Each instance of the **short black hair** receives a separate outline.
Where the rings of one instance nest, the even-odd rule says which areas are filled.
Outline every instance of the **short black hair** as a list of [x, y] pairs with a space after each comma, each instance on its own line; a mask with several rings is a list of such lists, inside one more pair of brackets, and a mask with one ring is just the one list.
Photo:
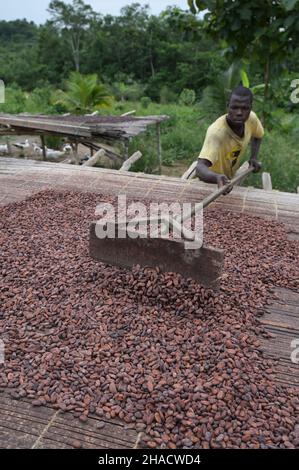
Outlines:
[[229, 102], [233, 95], [234, 96], [246, 97], [250, 98], [250, 102], [252, 103], [253, 99], [253, 95], [250, 89], [245, 87], [241, 85], [239, 85], [232, 90], [229, 100]]

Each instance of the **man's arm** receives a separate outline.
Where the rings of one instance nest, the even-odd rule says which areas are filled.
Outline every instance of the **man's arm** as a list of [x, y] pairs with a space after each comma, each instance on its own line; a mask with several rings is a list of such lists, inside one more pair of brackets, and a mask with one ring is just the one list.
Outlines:
[[252, 137], [251, 142], [251, 155], [249, 160], [249, 164], [254, 167], [254, 173], [258, 172], [262, 168], [262, 164], [257, 159], [260, 147], [262, 140], [261, 138]]
[[[210, 170], [209, 167], [213, 164], [208, 160], [203, 158], [199, 158], [198, 161], [196, 169], [196, 176], [198, 176], [204, 182], [217, 184], [219, 188], [223, 186], [228, 183], [229, 183], [229, 179], [223, 174], [218, 174]], [[228, 190], [223, 194], [228, 194], [231, 190], [232, 188]]]

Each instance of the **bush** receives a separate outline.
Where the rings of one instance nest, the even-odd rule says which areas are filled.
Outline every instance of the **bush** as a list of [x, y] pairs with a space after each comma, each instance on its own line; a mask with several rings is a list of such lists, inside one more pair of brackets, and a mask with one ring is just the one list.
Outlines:
[[183, 105], [190, 106], [194, 104], [196, 99], [196, 94], [194, 90], [185, 88], [185, 89], [182, 90], [179, 97], [179, 104]]
[[44, 114], [52, 114], [56, 112], [55, 106], [52, 105], [52, 100], [53, 88], [50, 86], [41, 88], [37, 88], [27, 95], [26, 111], [33, 114], [39, 113]]
[[141, 107], [147, 109], [151, 102], [151, 99], [149, 97], [145, 96], [143, 96], [140, 100]]
[[21, 88], [16, 85], [12, 85], [6, 88], [5, 93], [5, 103], [0, 104], [0, 112], [15, 114], [23, 112], [26, 110], [26, 99], [27, 101], [26, 95]]
[[177, 94], [171, 90], [168, 86], [164, 86], [161, 88], [160, 95], [160, 103], [163, 104], [167, 104], [176, 102], [178, 97], [177, 98]]
[[136, 101], [140, 99], [144, 93], [144, 86], [141, 84], [137, 82], [132, 81], [126, 82], [128, 83], [122, 82], [114, 83], [110, 88], [111, 92], [117, 101]]
[[5, 103], [0, 104], [0, 112], [15, 114], [26, 112], [33, 114], [52, 114], [58, 111], [56, 109], [51, 103], [51, 100], [53, 89], [49, 86], [42, 88], [37, 88], [30, 92], [25, 92], [20, 88], [16, 85], [12, 85], [6, 88], [5, 97]]

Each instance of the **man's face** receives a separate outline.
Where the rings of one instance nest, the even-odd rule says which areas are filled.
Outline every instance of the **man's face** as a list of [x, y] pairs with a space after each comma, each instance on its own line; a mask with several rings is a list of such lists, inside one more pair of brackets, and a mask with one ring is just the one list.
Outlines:
[[245, 122], [248, 118], [252, 108], [250, 97], [245, 96], [245, 97], [242, 96], [232, 95], [228, 106], [228, 117], [231, 122], [238, 124], [245, 123]]

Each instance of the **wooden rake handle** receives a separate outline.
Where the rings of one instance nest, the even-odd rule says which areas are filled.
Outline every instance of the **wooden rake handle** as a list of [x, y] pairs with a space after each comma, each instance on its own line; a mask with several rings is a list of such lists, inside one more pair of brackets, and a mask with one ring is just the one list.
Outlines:
[[217, 199], [220, 196], [229, 188], [235, 185], [244, 178], [248, 176], [254, 169], [254, 167], [250, 165], [247, 169], [234, 178], [228, 183], [220, 188], [219, 188], [205, 198], [202, 202], [203, 208], [207, 207], [210, 203]]

